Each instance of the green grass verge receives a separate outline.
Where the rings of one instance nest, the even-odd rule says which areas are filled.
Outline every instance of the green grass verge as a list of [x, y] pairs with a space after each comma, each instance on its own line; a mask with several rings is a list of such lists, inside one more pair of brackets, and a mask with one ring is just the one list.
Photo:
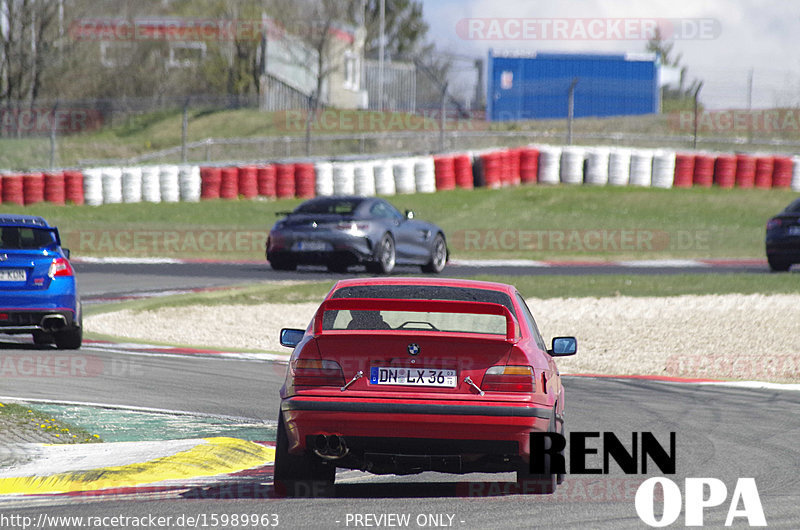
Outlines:
[[[496, 190], [478, 189], [398, 196], [389, 199], [400, 209], [414, 209], [418, 218], [436, 222], [446, 231], [452, 259], [603, 260], [705, 258], [763, 258], [765, 221], [798, 196], [796, 192], [777, 190], [670, 189], [548, 186], [531, 185]], [[65, 245], [77, 256], [144, 256], [263, 260], [266, 235], [278, 212], [292, 209], [300, 199], [270, 201], [208, 201], [197, 203], [103, 205], [98, 207], [35, 205], [25, 207], [2, 205], [3, 212], [43, 215], [60, 228]]]
[[19, 429], [28, 432], [40, 430], [54, 443], [72, 444], [81, 443], [93, 443], [102, 442], [99, 436], [94, 435], [83, 429], [66, 423], [27, 405], [12, 403], [0, 403], [0, 424], [7, 429]]

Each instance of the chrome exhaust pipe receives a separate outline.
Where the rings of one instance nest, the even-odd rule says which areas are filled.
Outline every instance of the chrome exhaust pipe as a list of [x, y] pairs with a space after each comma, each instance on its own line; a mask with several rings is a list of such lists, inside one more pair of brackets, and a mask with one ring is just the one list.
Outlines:
[[67, 328], [67, 323], [66, 318], [62, 315], [47, 315], [41, 319], [40, 326], [43, 330], [48, 332], [57, 331]]
[[349, 451], [344, 440], [344, 438], [338, 435], [324, 435], [320, 434], [316, 436], [314, 441], [315, 447], [312, 451], [318, 456], [327, 460], [333, 460], [341, 458], [347, 455]]

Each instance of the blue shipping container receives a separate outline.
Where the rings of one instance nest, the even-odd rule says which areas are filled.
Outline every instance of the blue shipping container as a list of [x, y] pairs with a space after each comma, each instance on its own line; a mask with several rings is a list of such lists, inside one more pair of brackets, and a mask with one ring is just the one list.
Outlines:
[[568, 96], [570, 84], [577, 78], [574, 96], [574, 117], [601, 117], [658, 113], [660, 109], [659, 62], [656, 54], [591, 54], [535, 53], [528, 55], [496, 55], [490, 50], [488, 65], [487, 118], [492, 121], [499, 121], [566, 118], [568, 114]]

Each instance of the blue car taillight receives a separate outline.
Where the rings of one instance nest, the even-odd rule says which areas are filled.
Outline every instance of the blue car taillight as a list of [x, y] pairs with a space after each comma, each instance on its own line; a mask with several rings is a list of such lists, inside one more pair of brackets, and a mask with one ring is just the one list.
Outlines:
[[64, 277], [73, 276], [74, 272], [72, 267], [68, 260], [64, 258], [55, 258], [51, 263], [48, 271], [48, 275], [52, 280], [56, 277]]

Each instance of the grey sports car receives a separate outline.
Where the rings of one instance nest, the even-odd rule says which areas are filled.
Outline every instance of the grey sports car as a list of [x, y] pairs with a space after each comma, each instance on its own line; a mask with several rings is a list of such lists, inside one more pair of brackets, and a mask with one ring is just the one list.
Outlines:
[[293, 211], [278, 214], [285, 216], [272, 227], [267, 241], [266, 258], [274, 270], [293, 270], [300, 264], [326, 265], [331, 272], [345, 272], [350, 265], [364, 264], [369, 272], [388, 274], [398, 265], [419, 265], [424, 272], [438, 273], [443, 270], [449, 257], [444, 231], [435, 224], [414, 219], [413, 212], [407, 210], [404, 216], [388, 202], [379, 198], [355, 196], [327, 196], [311, 199], [301, 204]]

